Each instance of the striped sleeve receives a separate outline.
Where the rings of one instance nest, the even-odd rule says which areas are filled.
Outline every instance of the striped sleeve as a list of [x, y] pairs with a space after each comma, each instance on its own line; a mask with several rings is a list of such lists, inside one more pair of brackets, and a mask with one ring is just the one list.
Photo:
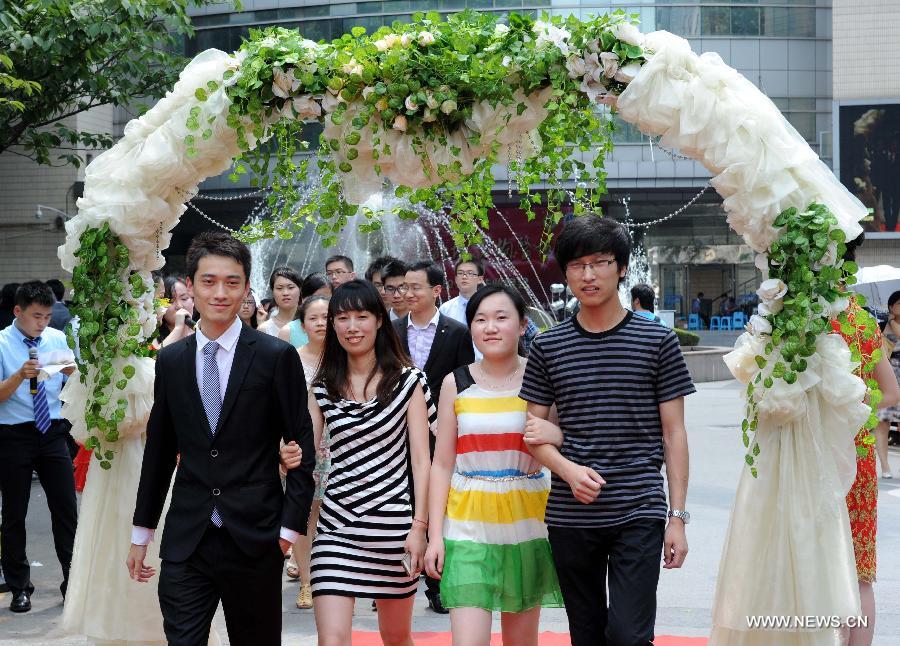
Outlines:
[[437, 427], [437, 408], [434, 402], [434, 399], [425, 374], [417, 368], [411, 368], [415, 380], [422, 387], [428, 415], [429, 429], [431, 433], [436, 435]]
[[688, 395], [696, 392], [691, 376], [688, 370], [676, 334], [670, 330], [660, 343], [656, 389], [657, 401], [661, 403], [667, 401]]
[[549, 376], [546, 361], [541, 342], [541, 334], [532, 341], [521, 388], [519, 395], [521, 399], [536, 404], [548, 406], [552, 405], [556, 400], [553, 383]]

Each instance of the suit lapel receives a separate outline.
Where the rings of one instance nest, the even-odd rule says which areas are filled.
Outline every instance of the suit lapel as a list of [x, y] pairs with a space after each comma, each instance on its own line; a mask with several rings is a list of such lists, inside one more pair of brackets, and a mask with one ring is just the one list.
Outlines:
[[445, 316], [441, 314], [438, 320], [434, 339], [427, 359], [423, 370], [427, 375], [433, 363], [440, 355], [447, 336], [447, 325]]
[[403, 348], [410, 354], [410, 351], [408, 343], [408, 331], [409, 313], [403, 317], [399, 319], [399, 337]]
[[251, 364], [255, 351], [254, 346], [255, 340], [249, 337], [246, 326], [244, 326], [235, 347], [235, 353], [223, 402], [219, 417], [216, 435], [222, 428], [236, 400], [245, 377]]
[[192, 405], [194, 415], [201, 421], [201, 426], [211, 438], [212, 436], [210, 427], [202, 401], [199, 385], [197, 379], [197, 367], [196, 363], [197, 347], [197, 342], [194, 334], [186, 338], [182, 357], [183, 369], [187, 375], [188, 391], [188, 398]]

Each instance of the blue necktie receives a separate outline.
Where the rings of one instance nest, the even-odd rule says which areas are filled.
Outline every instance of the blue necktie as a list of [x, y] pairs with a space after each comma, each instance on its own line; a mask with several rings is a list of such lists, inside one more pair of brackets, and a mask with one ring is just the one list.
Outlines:
[[[32, 395], [35, 420], [35, 424], [41, 433], [45, 433], [49, 430], [51, 423], [51, 419], [44, 382], [39, 381], [37, 384], [37, 393]], [[30, 348], [36, 348], [40, 341], [40, 337], [32, 339], [24, 339], [25, 344]]]
[[[220, 380], [216, 354], [220, 346], [216, 341], [209, 341], [203, 348], [204, 359], [201, 390], [201, 397], [211, 431], [215, 435], [222, 404]], [[212, 523], [217, 527], [222, 527], [223, 522], [215, 505], [211, 517]]]

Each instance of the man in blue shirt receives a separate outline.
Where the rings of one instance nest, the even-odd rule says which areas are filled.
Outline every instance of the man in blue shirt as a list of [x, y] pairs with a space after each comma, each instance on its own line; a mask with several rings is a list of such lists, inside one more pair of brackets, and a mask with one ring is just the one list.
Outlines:
[[652, 287], [647, 284], [637, 284], [631, 288], [632, 308], [633, 312], [638, 315], [661, 324], [663, 324], [662, 320], [659, 316], [655, 314], [654, 307], [655, 293]]
[[[59, 589], [65, 595], [73, 548], [77, 517], [73, 467], [66, 440], [71, 425], [61, 417], [60, 393], [64, 375], [58, 374], [31, 387], [30, 380], [38, 376], [41, 355], [57, 350], [68, 350], [65, 335], [60, 331], [48, 327], [55, 299], [51, 289], [41, 281], [22, 283], [16, 292], [13, 324], [0, 331], [0, 493], [3, 503], [0, 525], [0, 560], [7, 583], [13, 596], [10, 611], [27, 613], [31, 608], [30, 597], [34, 589], [30, 579], [30, 568], [26, 553], [26, 518], [31, 489], [33, 471], [37, 472], [50, 510], [55, 548], [63, 571], [63, 582]], [[29, 359], [31, 348], [38, 350], [38, 359]], [[74, 368], [62, 371], [70, 375]]]

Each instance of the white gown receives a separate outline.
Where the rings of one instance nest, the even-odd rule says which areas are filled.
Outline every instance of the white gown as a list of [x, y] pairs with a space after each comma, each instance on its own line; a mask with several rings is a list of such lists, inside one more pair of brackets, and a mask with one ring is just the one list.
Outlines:
[[[855, 477], [854, 436], [868, 416], [868, 406], [861, 403], [866, 386], [851, 373], [850, 351], [841, 337], [829, 333], [818, 340], [817, 354], [796, 384], [789, 387], [781, 381], [758, 404], [761, 411], [757, 436], [760, 447], [758, 478], [753, 478], [747, 466], [742, 473], [721, 560], [713, 609], [713, 627], [709, 646], [811, 646], [841, 644], [842, 629], [835, 626], [801, 629], [750, 629], [747, 617], [785, 617], [790, 618], [855, 617], [860, 615], [857, 575], [845, 497]], [[740, 361], [753, 358], [759, 352], [747, 334], [725, 361], [740, 380]]]

